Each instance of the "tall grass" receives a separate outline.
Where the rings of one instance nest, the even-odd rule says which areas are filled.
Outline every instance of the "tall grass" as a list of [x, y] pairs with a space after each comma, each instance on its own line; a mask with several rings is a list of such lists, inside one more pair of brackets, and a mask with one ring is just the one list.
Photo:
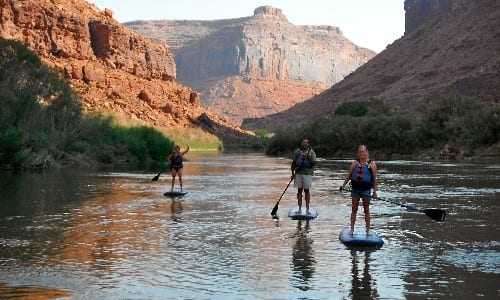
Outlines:
[[169, 128], [167, 129], [162, 129], [162, 132], [168, 136], [178, 145], [185, 148], [185, 145], [189, 145], [191, 149], [196, 150], [204, 150], [217, 151], [223, 149], [223, 145], [221, 141], [215, 136], [211, 134], [206, 132], [199, 128]]

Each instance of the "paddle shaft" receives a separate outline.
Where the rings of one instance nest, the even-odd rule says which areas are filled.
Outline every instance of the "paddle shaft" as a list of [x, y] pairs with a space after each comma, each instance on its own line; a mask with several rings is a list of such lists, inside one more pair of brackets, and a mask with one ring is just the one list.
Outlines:
[[[419, 209], [413, 206], [406, 205], [402, 203], [382, 198], [377, 197], [372, 199], [384, 201], [390, 203], [395, 204], [399, 206], [404, 207], [411, 211], [415, 211], [424, 213], [426, 215], [434, 220], [439, 222], [443, 222], [444, 221], [446, 216], [446, 212], [444, 210], [435, 208], [423, 209]], [[350, 189], [346, 190], [349, 191]]]
[[157, 181], [162, 173], [166, 171], [168, 168], [169, 170], [170, 165], [167, 165], [167, 166], [154, 177], [153, 177], [152, 181]]
[[278, 206], [280, 201], [283, 197], [288, 188], [293, 180], [295, 176], [295, 173], [291, 178], [283, 192], [280, 197], [273, 209], [271, 213], [272, 216], [275, 216], [278, 209]]
[[378, 198], [374, 198], [372, 199], [384, 201], [390, 203], [398, 205], [402, 207], [404, 207], [408, 209], [415, 210], [420, 210], [413, 207], [409, 207], [409, 206], [399, 202], [393, 201], [390, 200], [377, 197]]
[[407, 208], [410, 211], [415, 211], [423, 213], [432, 219], [439, 222], [443, 222], [444, 221], [446, 217], [446, 213], [443, 209], [433, 208], [419, 209], [413, 206], [406, 205], [398, 202], [396, 202], [381, 198], [374, 198], [374, 199], [383, 201], [399, 205], [399, 206]]

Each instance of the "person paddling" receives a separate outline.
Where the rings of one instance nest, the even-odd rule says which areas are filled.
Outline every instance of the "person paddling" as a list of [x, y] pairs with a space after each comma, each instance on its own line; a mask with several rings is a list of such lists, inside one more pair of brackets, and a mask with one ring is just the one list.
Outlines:
[[182, 153], [180, 147], [176, 145], [174, 148], [173, 152], [169, 155], [168, 160], [170, 163], [170, 167], [172, 178], [171, 187], [170, 191], [172, 192], [174, 188], [175, 180], [176, 176], [180, 177], [179, 178], [180, 188], [182, 192], [183, 188], [182, 174], [183, 168], [183, 157], [189, 150], [189, 144], [187, 147]]
[[[352, 162], [340, 190], [344, 189], [346, 184], [351, 180], [352, 187], [351, 191], [352, 205], [351, 215], [350, 219], [351, 223], [351, 227], [350, 234], [353, 235], [356, 218], [360, 198], [361, 200], [362, 198], [364, 211], [367, 236], [370, 235], [370, 214], [369, 207], [371, 198], [377, 198], [377, 167], [375, 162], [369, 159], [369, 155], [367, 147], [364, 145], [359, 145], [357, 151], [358, 159]], [[370, 193], [373, 187], [373, 194]]]
[[305, 137], [301, 142], [299, 149], [295, 152], [295, 156], [291, 166], [292, 178], [294, 178], [294, 187], [298, 188], [297, 197], [298, 205], [299, 209], [297, 213], [302, 214], [301, 207], [302, 209], [302, 192], [304, 191], [305, 200], [306, 208], [306, 213], [309, 214], [310, 196], [310, 189], [312, 185], [312, 181], [313, 169], [316, 163], [316, 155], [314, 151], [310, 146], [309, 140]]

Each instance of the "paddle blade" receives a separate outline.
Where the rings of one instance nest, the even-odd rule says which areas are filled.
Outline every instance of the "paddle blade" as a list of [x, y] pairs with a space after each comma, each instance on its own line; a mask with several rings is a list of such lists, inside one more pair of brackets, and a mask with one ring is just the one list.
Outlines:
[[431, 208], [429, 209], [424, 209], [423, 212], [429, 217], [439, 222], [443, 222], [444, 221], [446, 216], [446, 212], [443, 210], [441, 209]]
[[158, 181], [159, 179], [160, 174], [157, 174], [156, 176], [152, 178], [152, 181]]
[[272, 216], [275, 216], [277, 212], [278, 208], [278, 203], [277, 203], [272, 210], [271, 213]]

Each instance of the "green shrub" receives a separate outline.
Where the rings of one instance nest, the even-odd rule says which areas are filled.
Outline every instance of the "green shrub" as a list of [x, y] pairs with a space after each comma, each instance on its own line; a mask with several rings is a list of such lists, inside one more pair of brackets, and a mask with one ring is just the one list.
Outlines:
[[379, 100], [373, 100], [366, 102], [352, 102], [341, 105], [332, 116], [316, 120], [301, 127], [280, 130], [272, 137], [266, 149], [266, 153], [271, 154], [286, 153], [296, 147], [302, 137], [307, 136], [316, 141], [312, 144], [323, 153], [350, 153], [360, 144], [365, 144], [371, 149], [388, 153], [411, 154], [415, 151], [422, 151], [434, 148], [440, 149], [445, 143], [449, 143], [470, 153], [477, 147], [493, 145], [499, 141], [500, 124], [499, 120], [500, 108], [498, 104], [483, 104], [474, 99], [449, 96], [438, 102], [421, 115], [391, 112], [388, 106]]

